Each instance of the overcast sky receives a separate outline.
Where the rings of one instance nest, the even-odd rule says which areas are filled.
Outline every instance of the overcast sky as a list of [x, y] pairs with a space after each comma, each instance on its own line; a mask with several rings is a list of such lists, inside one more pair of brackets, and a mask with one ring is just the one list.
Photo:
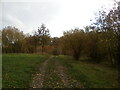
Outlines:
[[78, 27], [79, 28], [84, 28], [82, 27], [90, 24], [90, 20], [94, 18], [94, 13], [96, 12], [103, 6], [109, 9], [111, 8], [113, 4], [113, 0], [1, 0], [2, 3], [0, 3], [0, 19], [3, 19], [1, 20], [0, 21], [0, 29], [1, 29], [6, 26], [14, 26], [18, 28], [25, 33], [31, 33], [36, 30], [37, 32], [37, 28], [40, 27], [40, 26], [43, 22], [49, 30], [52, 37], [58, 36], [59, 37], [63, 35], [63, 31], [69, 30], [72, 28]]

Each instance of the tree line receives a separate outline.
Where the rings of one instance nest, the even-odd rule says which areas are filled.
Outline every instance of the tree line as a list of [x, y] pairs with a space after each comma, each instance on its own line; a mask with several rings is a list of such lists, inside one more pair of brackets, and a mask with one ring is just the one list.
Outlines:
[[107, 13], [104, 11], [99, 11], [99, 14], [97, 18], [96, 16], [96, 22], [88, 26], [87, 26], [83, 29], [81, 29], [77, 28], [66, 31], [62, 34], [64, 35], [59, 38], [57, 37], [51, 37], [49, 31], [43, 23], [41, 26], [42, 27], [39, 27], [37, 31], [35, 31], [33, 35], [27, 34], [25, 34], [17, 28], [9, 26], [2, 29], [4, 30], [1, 31], [2, 35], [2, 52], [5, 53], [45, 53], [57, 55], [61, 54], [65, 55], [69, 55], [73, 56], [76, 60], [79, 60], [81, 57], [82, 56], [88, 57], [90, 60], [98, 63], [102, 61], [106, 61], [111, 63], [112, 65], [116, 65], [119, 63], [120, 57], [120, 2], [117, 2], [117, 7], [114, 8], [109, 11], [109, 13]]
[[46, 28], [44, 24], [42, 24], [41, 27], [38, 27], [38, 31], [35, 31], [33, 35], [28, 34], [30, 33], [26, 34], [25, 34], [17, 28], [9, 26], [8, 26], [4, 28], [3, 27], [2, 34], [2, 52], [5, 53], [34, 53], [38, 52], [38, 48], [39, 50], [40, 48], [39, 53], [40, 51], [43, 52], [44, 46], [50, 45], [50, 39], [49, 30], [47, 29]]

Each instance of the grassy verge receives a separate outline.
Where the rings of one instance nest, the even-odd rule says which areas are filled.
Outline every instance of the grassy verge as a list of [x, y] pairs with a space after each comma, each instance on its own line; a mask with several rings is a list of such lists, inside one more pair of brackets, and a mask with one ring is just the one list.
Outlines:
[[67, 72], [66, 73], [72, 76], [72, 78], [76, 79], [77, 80], [82, 84], [83, 84], [84, 87], [91, 88], [116, 88], [120, 87], [118, 85], [118, 73], [116, 69], [114, 68], [106, 67], [99, 64], [88, 63], [84, 62], [78, 61], [73, 60], [71, 57], [64, 56], [60, 56], [58, 57], [60, 62], [65, 66], [66, 66], [67, 70]]
[[48, 56], [44, 56], [32, 54], [3, 54], [2, 57], [2, 69], [3, 67], [2, 76], [2, 82], [3, 88], [22, 88], [29, 87], [29, 83], [30, 83], [32, 78], [32, 74], [34, 74], [37, 70], [37, 66], [43, 62], [48, 58]]
[[55, 59], [57, 58], [53, 57], [55, 58], [50, 59], [48, 62], [47, 70], [46, 71], [43, 84], [44, 88], [59, 88], [64, 87], [63, 84], [63, 83], [60, 78], [57, 74], [55, 70], [56, 66], [55, 65]]

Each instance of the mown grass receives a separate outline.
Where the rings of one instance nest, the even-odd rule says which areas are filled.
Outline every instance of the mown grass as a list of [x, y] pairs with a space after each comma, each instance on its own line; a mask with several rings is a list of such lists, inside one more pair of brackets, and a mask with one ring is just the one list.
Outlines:
[[[54, 63], [56, 59], [60, 62], [65, 66], [67, 70], [65, 73], [69, 75], [74, 79], [79, 81], [85, 88], [117, 88], [119, 87], [118, 80], [118, 73], [117, 69], [104, 66], [100, 64], [95, 64], [88, 62], [76, 61], [72, 58], [67, 56], [63, 56], [61, 55], [56, 58], [53, 58], [48, 61], [48, 65], [46, 71], [43, 84], [45, 88], [55, 88], [64, 87], [63, 84], [63, 83], [60, 78], [55, 71], [56, 66]], [[2, 80], [3, 88], [24, 88], [29, 87], [29, 85], [32, 79], [32, 73], [33, 75], [36, 71], [37, 73], [38, 65], [39, 65], [45, 61], [49, 56], [33, 54], [3, 54], [2, 59], [2, 64], [3, 62], [2, 69], [3, 67], [2, 76], [3, 77]]]
[[79, 81], [84, 87], [89, 88], [117, 88], [119, 87], [118, 80], [118, 73], [117, 69], [113, 68], [112, 68], [98, 64], [93, 63], [95, 64], [89, 62], [89, 63], [86, 62], [76, 61], [72, 58], [67, 56], [61, 56], [63, 55], [59, 56], [58, 57], [59, 60], [67, 69], [66, 73], [72, 76], [72, 78], [73, 78]]
[[32, 74], [34, 74], [37, 70], [38, 65], [45, 61], [49, 56], [40, 55], [30, 54], [3, 54], [2, 57], [2, 87], [5, 88], [24, 88], [29, 87], [29, 85], [32, 79]]
[[56, 58], [54, 57], [52, 58], [48, 61], [47, 71], [46, 69], [46, 71], [44, 79], [43, 86], [45, 88], [63, 88], [64, 86], [63, 82], [62, 82], [60, 77], [58, 75], [55, 70], [56, 70], [56, 67], [55, 62]]

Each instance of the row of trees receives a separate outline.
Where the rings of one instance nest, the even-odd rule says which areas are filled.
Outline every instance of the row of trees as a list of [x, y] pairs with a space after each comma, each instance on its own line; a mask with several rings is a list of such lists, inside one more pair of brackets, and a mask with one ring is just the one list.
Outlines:
[[[63, 50], [62, 50], [64, 54], [73, 55], [73, 58], [74, 56], [76, 60], [80, 60], [78, 59], [82, 56], [85, 56], [90, 58], [96, 62], [100, 62], [100, 61], [105, 59], [106, 60], [110, 60], [111, 64], [114, 65], [117, 63], [116, 57], [117, 49], [117, 43], [119, 42], [117, 38], [117, 36], [114, 32], [114, 31], [109, 30], [106, 32], [101, 32], [94, 30], [95, 31], [85, 32], [83, 30], [79, 29], [75, 29], [73, 30], [69, 30], [71, 31], [64, 32], [64, 36], [61, 38], [61, 42], [62, 46], [61, 44]], [[106, 34], [110, 36], [108, 36], [106, 38]]]
[[25, 34], [17, 28], [9, 26], [8, 26], [4, 28], [3, 29], [1, 33], [2, 33], [2, 53], [45, 53], [54, 54], [58, 54], [57, 49], [58, 43], [58, 39], [60, 38], [55, 37], [51, 38], [53, 37], [50, 37], [50, 35], [49, 31], [43, 23], [40, 28], [39, 26], [38, 29], [38, 30], [34, 32], [34, 34], [33, 35], [27, 34]]
[[89, 26], [86, 26], [84, 30], [77, 28], [64, 32], [64, 34], [62, 37], [58, 38], [57, 37], [51, 38], [49, 32], [49, 31], [45, 26], [43, 23], [33, 35], [29, 35], [29, 34], [26, 35], [15, 27], [10, 27], [10, 26], [3, 28], [2, 33], [2, 49], [3, 53], [38, 53], [36, 52], [53, 54], [58, 55], [56, 54], [72, 55], [77, 61], [82, 56], [88, 57], [92, 60], [96, 62], [101, 62], [102, 60], [106, 60], [110, 61], [112, 65], [116, 65], [119, 62], [120, 58], [120, 4], [118, 1], [117, 3], [117, 7], [111, 10], [108, 14], [104, 11], [100, 11], [98, 17], [96, 18], [96, 22]]
[[76, 29], [64, 32], [64, 36], [63, 36], [61, 41], [62, 41], [63, 46], [64, 54], [69, 54], [74, 56], [76, 60], [79, 60], [80, 56], [82, 56], [84, 55], [91, 58], [91, 60], [94, 60], [96, 62], [100, 62], [100, 61], [105, 59], [110, 61], [112, 65], [117, 65], [115, 64], [119, 63], [120, 57], [120, 2], [117, 2], [117, 7], [114, 7], [107, 15], [105, 11], [99, 11], [99, 14], [97, 18], [96, 16], [96, 22], [95, 22], [90, 26], [86, 26], [85, 29], [86, 30]]
[[2, 49], [3, 53], [33, 53], [37, 52], [38, 46], [42, 46], [38, 48], [42, 50], [41, 51], [42, 53], [45, 45], [49, 45], [50, 41], [49, 30], [47, 29], [46, 28], [44, 24], [43, 23], [39, 29], [38, 27], [38, 31], [33, 34], [35, 35], [31, 35], [27, 34], [26, 35], [18, 29], [14, 27], [9, 26], [4, 28], [3, 27], [2, 34]]

